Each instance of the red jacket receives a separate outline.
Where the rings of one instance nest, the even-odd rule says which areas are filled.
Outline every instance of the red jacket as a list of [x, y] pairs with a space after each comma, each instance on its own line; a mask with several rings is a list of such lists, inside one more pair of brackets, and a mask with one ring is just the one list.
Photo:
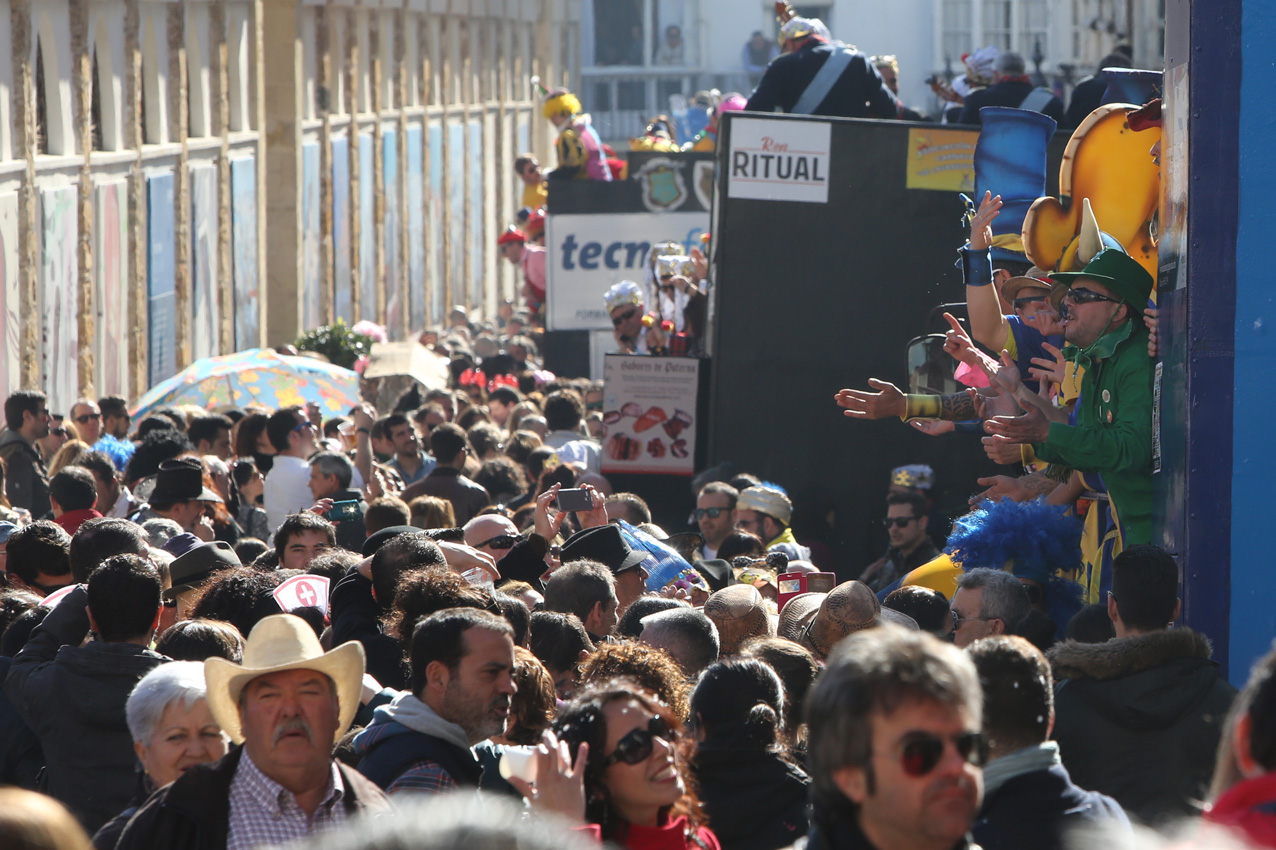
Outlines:
[[91, 508], [64, 512], [53, 521], [64, 529], [68, 535], [74, 536], [80, 525], [90, 519], [103, 517], [96, 509]]
[[[716, 837], [707, 827], [699, 827], [694, 837], [687, 834], [687, 821], [685, 817], [679, 817], [660, 827], [646, 827], [629, 824], [608, 837], [625, 850], [722, 850]], [[595, 823], [577, 829], [582, 832], [587, 832], [595, 837], [601, 846], [603, 842], [601, 827]]]
[[1231, 787], [1204, 813], [1204, 819], [1208, 822], [1222, 825], [1241, 832], [1255, 845], [1276, 849], [1276, 771], [1251, 779], [1245, 780]]

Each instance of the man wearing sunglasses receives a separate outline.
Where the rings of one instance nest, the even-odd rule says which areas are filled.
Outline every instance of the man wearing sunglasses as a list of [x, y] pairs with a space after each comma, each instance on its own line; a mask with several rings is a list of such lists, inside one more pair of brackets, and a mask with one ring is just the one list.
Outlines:
[[605, 306], [612, 323], [619, 353], [647, 354], [664, 345], [664, 336], [658, 324], [646, 329], [643, 324], [643, 318], [646, 312], [643, 293], [638, 284], [631, 281], [622, 281], [610, 287], [604, 296]]
[[19, 390], [6, 399], [4, 409], [6, 428], [0, 436], [0, 457], [6, 465], [5, 485], [7, 498], [13, 506], [27, 509], [37, 520], [50, 512], [47, 470], [36, 443], [49, 435], [50, 419], [45, 393], [34, 390]]
[[92, 446], [98, 441], [102, 432], [102, 416], [98, 404], [91, 399], [81, 398], [72, 405], [70, 416], [76, 427], [80, 440]]
[[703, 487], [698, 496], [694, 516], [704, 541], [702, 549], [704, 559], [711, 560], [717, 558], [717, 552], [725, 538], [735, 530], [737, 519], [736, 507], [739, 491], [726, 482], [711, 482]]
[[877, 561], [867, 567], [859, 578], [875, 592], [884, 590], [904, 575], [938, 557], [940, 553], [928, 536], [928, 508], [925, 497], [918, 493], [891, 493], [887, 499], [887, 515], [884, 522], [891, 540], [887, 552]]
[[524, 539], [519, 533], [517, 528], [511, 520], [498, 514], [484, 514], [473, 518], [463, 526], [465, 544], [489, 555], [498, 563], [507, 555], [513, 547]]
[[1015, 393], [1026, 413], [1016, 417], [997, 416], [984, 423], [993, 442], [1012, 445], [1030, 443], [1038, 459], [1067, 466], [1084, 473], [1100, 474], [1108, 491], [1124, 546], [1151, 542], [1153, 361], [1147, 356], [1149, 334], [1141, 316], [1153, 286], [1152, 276], [1135, 260], [1116, 247], [1101, 250], [1081, 271], [1051, 275], [1060, 285], [1052, 297], [1058, 299], [1068, 345], [1064, 353], [1069, 369], [1085, 369], [1072, 422], [1051, 421], [1044, 409], [1023, 393]]
[[277, 453], [265, 481], [263, 500], [270, 528], [277, 529], [286, 517], [311, 507], [314, 501], [310, 488], [311, 471], [307, 460], [318, 451], [318, 429], [313, 426], [302, 407], [293, 406], [278, 410], [268, 419], [266, 431], [269, 440]]
[[981, 803], [983, 785], [981, 767], [988, 749], [981, 731], [982, 697], [977, 673], [967, 654], [926, 634], [887, 626], [854, 633], [837, 645], [807, 699], [810, 739], [820, 744], [810, 749], [809, 761], [814, 793], [814, 811], [806, 850], [963, 850], [971, 846], [967, 834]]

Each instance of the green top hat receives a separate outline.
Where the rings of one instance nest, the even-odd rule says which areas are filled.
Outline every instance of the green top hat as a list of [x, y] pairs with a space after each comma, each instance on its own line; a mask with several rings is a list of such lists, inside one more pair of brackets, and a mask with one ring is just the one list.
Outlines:
[[1144, 308], [1154, 285], [1153, 277], [1133, 258], [1115, 248], [1106, 248], [1098, 253], [1081, 271], [1050, 274], [1051, 279], [1070, 287], [1079, 279], [1088, 278], [1102, 282], [1124, 301], [1140, 313]]

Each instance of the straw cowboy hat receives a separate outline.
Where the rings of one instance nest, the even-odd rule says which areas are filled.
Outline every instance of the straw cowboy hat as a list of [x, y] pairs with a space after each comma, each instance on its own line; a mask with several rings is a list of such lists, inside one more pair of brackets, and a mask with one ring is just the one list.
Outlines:
[[314, 670], [326, 674], [333, 681], [339, 704], [339, 725], [335, 737], [340, 737], [351, 725], [359, 704], [365, 661], [364, 648], [356, 641], [347, 642], [325, 654], [313, 630], [304, 620], [289, 614], [266, 616], [253, 628], [244, 646], [242, 666], [215, 656], [204, 661], [208, 705], [214, 718], [235, 744], [243, 744], [238, 704], [241, 692], [252, 679], [272, 673], [296, 669]]

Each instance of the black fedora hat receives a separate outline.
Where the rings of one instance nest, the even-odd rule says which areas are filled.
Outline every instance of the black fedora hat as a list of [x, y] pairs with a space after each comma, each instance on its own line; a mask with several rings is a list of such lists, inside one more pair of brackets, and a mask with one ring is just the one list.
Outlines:
[[649, 556], [646, 551], [633, 549], [625, 539], [618, 526], [611, 524], [586, 529], [570, 537], [563, 546], [561, 559], [564, 564], [579, 560], [591, 560], [604, 564], [616, 575], [639, 566]]
[[149, 499], [150, 504], [167, 505], [190, 501], [205, 501], [221, 503], [223, 498], [203, 485], [203, 468], [199, 461], [192, 458], [177, 458], [161, 462], [156, 477], [156, 482]]
[[171, 600], [181, 593], [193, 589], [217, 571], [241, 566], [240, 560], [230, 545], [223, 541], [214, 541], [196, 546], [174, 560], [170, 565], [170, 572], [172, 587], [164, 592], [164, 598]]
[[693, 565], [714, 592], [736, 583], [734, 572], [730, 563], [723, 559], [701, 559], [695, 561]]

